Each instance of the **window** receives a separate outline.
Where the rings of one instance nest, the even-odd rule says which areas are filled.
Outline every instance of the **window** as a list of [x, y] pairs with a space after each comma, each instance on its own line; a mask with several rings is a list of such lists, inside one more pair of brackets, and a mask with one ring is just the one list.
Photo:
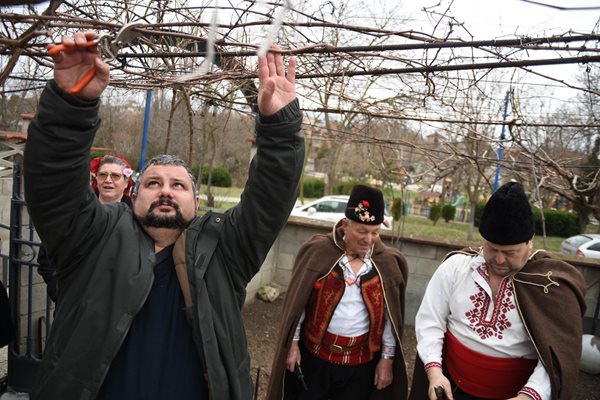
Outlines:
[[325, 202], [318, 203], [315, 208], [319, 212], [336, 212], [338, 206], [338, 202], [336, 201], [323, 201]]
[[593, 240], [589, 237], [584, 235], [577, 235], [566, 240], [566, 242], [575, 247], [578, 247], [585, 243], [591, 241], [589, 240]]
[[596, 251], [600, 251], [600, 242], [599, 242], [597, 243], [596, 243], [588, 247], [588, 250]]

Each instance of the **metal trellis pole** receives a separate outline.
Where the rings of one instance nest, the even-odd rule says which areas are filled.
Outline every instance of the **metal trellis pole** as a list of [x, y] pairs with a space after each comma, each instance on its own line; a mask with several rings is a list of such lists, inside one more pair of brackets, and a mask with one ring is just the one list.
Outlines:
[[[496, 171], [493, 189], [494, 193], [498, 188], [500, 173], [500, 161], [503, 155], [503, 142], [505, 138], [505, 130], [507, 124], [503, 123], [501, 129], [500, 139], [497, 156], [498, 161], [496, 167]], [[509, 95], [509, 91], [507, 91], [505, 97], [504, 103], [503, 122], [505, 122], [507, 117], [508, 111]]]
[[143, 135], [142, 139], [140, 159], [139, 168], [140, 172], [142, 170], [145, 164], [146, 156], [146, 151], [148, 134], [150, 117], [152, 96], [152, 89], [148, 89], [146, 93], [145, 115], [144, 120]]

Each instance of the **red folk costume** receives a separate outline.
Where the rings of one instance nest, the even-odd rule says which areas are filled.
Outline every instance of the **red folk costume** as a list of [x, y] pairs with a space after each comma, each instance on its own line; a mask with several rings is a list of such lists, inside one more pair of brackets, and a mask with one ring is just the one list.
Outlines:
[[[291, 400], [283, 394], [287, 378], [296, 379], [286, 368], [286, 360], [296, 327], [303, 312], [307, 314], [302, 327], [302, 340], [306, 339], [307, 347], [314, 346], [313, 350], [318, 352], [320, 347], [328, 347], [330, 339], [326, 331], [332, 315], [343, 293], [345, 283], [338, 264], [340, 260], [345, 254], [345, 245], [340, 221], [329, 235], [315, 235], [301, 247], [296, 258], [289, 287], [285, 299], [276, 353], [272, 368], [267, 397], [269, 400], [282, 399]], [[373, 270], [361, 278], [361, 293], [369, 314], [370, 322], [370, 329], [364, 345], [356, 346], [356, 351], [352, 351], [352, 357], [370, 357], [380, 349], [384, 323], [382, 310], [387, 309], [397, 345], [394, 359], [392, 384], [383, 390], [374, 389], [370, 399], [388, 399], [401, 400], [406, 399], [408, 386], [406, 369], [401, 343], [404, 321], [404, 300], [408, 271], [405, 259], [397, 249], [388, 247], [379, 240], [374, 245], [371, 256]], [[343, 345], [353, 348], [351, 343]], [[333, 363], [339, 360], [333, 359]]]
[[332, 343], [336, 338], [330, 340], [327, 336], [327, 330], [332, 317], [344, 293], [346, 283], [337, 263], [335, 267], [321, 279], [316, 281], [313, 290], [306, 307], [306, 318], [304, 322], [303, 335], [306, 339], [307, 346], [311, 352], [319, 358], [338, 364], [352, 365], [361, 364], [372, 359], [372, 355], [381, 349], [385, 318], [385, 301], [382, 289], [381, 279], [374, 268], [367, 274], [362, 276], [360, 286], [362, 297], [369, 315], [370, 327], [367, 337], [360, 341], [360, 345], [356, 343], [343, 344], [344, 347], [352, 349], [349, 354], [337, 353], [334, 348], [333, 354], [331, 349], [335, 344], [340, 345], [338, 342]]

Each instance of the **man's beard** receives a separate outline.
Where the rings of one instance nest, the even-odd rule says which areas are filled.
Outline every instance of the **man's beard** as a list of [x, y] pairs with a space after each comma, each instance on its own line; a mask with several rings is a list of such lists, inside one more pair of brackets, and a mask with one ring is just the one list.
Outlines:
[[[161, 198], [150, 205], [147, 214], [144, 216], [138, 216], [139, 221], [143, 226], [156, 228], [179, 229], [185, 229], [189, 222], [185, 220], [178, 205], [169, 198]], [[167, 216], [159, 215], [154, 212], [155, 208], [162, 205], [168, 205], [174, 208], [175, 212], [175, 216]]]

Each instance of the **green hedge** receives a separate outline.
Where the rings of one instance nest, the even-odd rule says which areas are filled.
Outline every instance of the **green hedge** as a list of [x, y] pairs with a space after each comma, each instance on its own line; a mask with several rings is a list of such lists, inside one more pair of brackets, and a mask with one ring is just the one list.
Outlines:
[[447, 204], [442, 207], [441, 213], [442, 217], [447, 223], [450, 221], [454, 220], [456, 213], [456, 207], [452, 205], [448, 204]]
[[303, 189], [304, 197], [309, 198], [319, 198], [324, 196], [324, 188], [325, 186], [324, 181], [316, 178], [305, 178], [303, 184]]
[[484, 207], [485, 207], [486, 202], [478, 202], [476, 205], [474, 221], [474, 226], [478, 227], [479, 226]]
[[437, 204], [433, 204], [430, 208], [430, 210], [428, 218], [433, 221], [434, 225], [435, 225], [441, 216], [442, 214], [442, 209], [441, 205]]
[[391, 208], [391, 214], [394, 220], [395, 221], [399, 221], [403, 215], [405, 215], [404, 203], [401, 198], [397, 197], [393, 199], [393, 202]]
[[[211, 180], [211, 185], [217, 187], [232, 187], [232, 179], [231, 175], [227, 169], [220, 167], [216, 167], [212, 169]], [[207, 184], [208, 178], [208, 168], [203, 166], [202, 171], [202, 175], [201, 184]], [[192, 172], [195, 177], [198, 177], [199, 166], [196, 165], [192, 167]]]
[[[545, 209], [544, 211], [546, 234], [548, 236], [552, 236], [569, 237], [581, 233], [580, 227], [577, 215], [576, 213]], [[542, 228], [541, 211], [537, 208], [533, 208], [535, 231], [536, 235], [542, 235], [543, 231]]]
[[344, 195], [349, 195], [351, 192], [353, 187], [360, 184], [369, 186], [366, 182], [362, 181], [353, 181], [351, 182], [344, 182], [337, 185], [333, 188], [333, 194]]

